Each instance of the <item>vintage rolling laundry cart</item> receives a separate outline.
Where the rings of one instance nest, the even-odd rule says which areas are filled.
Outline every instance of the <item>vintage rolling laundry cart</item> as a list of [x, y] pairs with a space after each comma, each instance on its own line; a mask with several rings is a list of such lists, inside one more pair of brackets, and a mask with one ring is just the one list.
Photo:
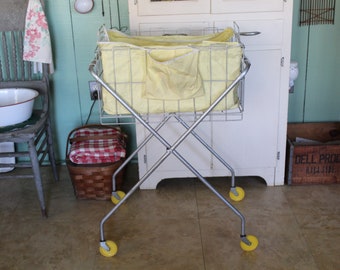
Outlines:
[[[92, 75], [102, 85], [101, 100], [101, 117], [103, 122], [107, 121], [111, 124], [119, 121], [120, 117], [131, 117], [145, 127], [151, 133], [144, 140], [138, 144], [137, 148], [114, 174], [113, 181], [119, 172], [148, 142], [152, 138], [156, 138], [164, 147], [164, 153], [126, 195], [114, 190], [112, 194], [113, 201], [118, 202], [108, 214], [102, 220], [100, 226], [100, 253], [105, 256], [114, 256], [117, 251], [117, 245], [112, 241], [105, 240], [104, 233], [104, 224], [110, 217], [170, 155], [175, 157], [235, 213], [241, 219], [241, 246], [243, 250], [250, 251], [255, 249], [258, 244], [257, 237], [245, 233], [245, 218], [233, 205], [218, 192], [182, 154], [178, 149], [180, 145], [188, 136], [192, 136], [223, 164], [225, 168], [231, 175], [231, 182], [230, 199], [237, 201], [242, 200], [244, 196], [244, 189], [235, 186], [235, 174], [233, 168], [195, 131], [196, 127], [206, 119], [220, 121], [226, 121], [231, 119], [234, 112], [243, 113], [243, 97], [244, 79], [250, 67], [250, 63], [244, 54], [244, 46], [240, 41], [237, 27], [234, 29], [228, 28], [222, 31], [214, 29], [194, 30], [189, 33], [178, 32], [150, 33], [136, 36], [128, 35], [115, 30], [101, 29], [96, 56], [89, 68]], [[159, 131], [166, 129], [168, 123], [176, 121], [184, 128], [184, 132], [171, 142], [163, 137]]]

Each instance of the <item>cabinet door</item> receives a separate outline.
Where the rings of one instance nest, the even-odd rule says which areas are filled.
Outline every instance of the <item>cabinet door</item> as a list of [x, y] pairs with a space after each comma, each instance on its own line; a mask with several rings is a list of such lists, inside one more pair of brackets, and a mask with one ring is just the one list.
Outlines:
[[[280, 76], [281, 68], [280, 63], [281, 55], [281, 50], [261, 50], [247, 51], [246, 54], [249, 58], [252, 64], [250, 70], [246, 76], [245, 87], [245, 109], [242, 121], [216, 122], [213, 123], [213, 148], [219, 150], [223, 158], [233, 166], [237, 172], [246, 169], [269, 168], [274, 172], [276, 166], [276, 162], [278, 133], [278, 118], [280, 107]], [[223, 168], [217, 160], [214, 163], [214, 169], [218, 170]]]
[[[190, 134], [176, 150], [187, 160], [195, 167], [201, 170], [209, 170], [212, 162], [211, 154]], [[141, 176], [155, 164], [167, 150], [165, 146], [157, 139], [153, 137], [139, 154], [139, 167]], [[172, 144], [185, 132], [185, 128], [180, 123], [170, 120], [159, 130], [159, 134], [168, 142]], [[160, 166], [158, 170], [164, 173], [163, 178], [171, 177], [171, 172], [177, 171], [184, 172], [189, 172], [190, 175], [193, 175], [172, 153]], [[202, 122], [195, 130], [201, 138], [210, 144], [211, 142], [211, 122]], [[149, 134], [147, 130], [139, 124], [136, 124], [137, 130], [137, 139], [139, 143]], [[152, 123], [151, 126], [156, 126], [156, 123]], [[189, 125], [192, 123], [186, 121]], [[162, 118], [159, 119], [161, 122]]]
[[212, 13], [231, 13], [252, 12], [258, 12], [279, 11], [283, 11], [284, 0], [211, 0], [212, 5], [211, 10], [212, 8]]
[[170, 1], [154, 0], [129, 0], [134, 2], [135, 6], [137, 3], [138, 14], [139, 16], [154, 15], [168, 15], [185, 14], [210, 13], [210, 1], [206, 0], [174, 0]]

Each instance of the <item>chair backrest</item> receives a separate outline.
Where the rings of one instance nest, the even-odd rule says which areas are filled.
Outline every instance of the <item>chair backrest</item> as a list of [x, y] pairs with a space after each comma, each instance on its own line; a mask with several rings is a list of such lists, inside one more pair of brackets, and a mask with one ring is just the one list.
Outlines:
[[35, 72], [35, 63], [23, 60], [23, 49], [24, 31], [6, 31], [4, 32], [0, 32], [0, 88], [32, 88], [39, 91], [42, 102], [42, 109], [47, 112], [48, 108], [48, 104], [49, 100], [48, 96], [49, 87], [48, 68], [48, 64], [42, 64], [42, 70], [38, 72]]

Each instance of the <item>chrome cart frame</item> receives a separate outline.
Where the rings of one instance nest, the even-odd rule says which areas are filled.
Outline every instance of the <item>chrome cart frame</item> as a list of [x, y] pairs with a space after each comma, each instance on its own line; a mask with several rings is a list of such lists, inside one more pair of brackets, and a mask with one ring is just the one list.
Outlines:
[[[89, 67], [90, 72], [97, 82], [106, 90], [130, 113], [132, 117], [146, 128], [150, 133], [137, 147], [137, 148], [116, 171], [113, 176], [113, 186], [114, 188], [115, 179], [118, 174], [131, 160], [148, 142], [151, 138], [155, 137], [166, 149], [164, 153], [139, 180], [126, 195], [123, 196], [114, 189], [112, 195], [113, 199], [117, 203], [100, 222], [100, 253], [104, 256], [110, 257], [115, 255], [117, 251], [117, 247], [115, 242], [105, 240], [104, 225], [113, 214], [143, 183], [170, 155], [174, 155], [189, 170], [210, 190], [228, 207], [240, 218], [241, 224], [241, 249], [248, 251], [254, 250], [258, 244], [256, 237], [251, 235], [246, 235], [245, 226], [245, 218], [239, 210], [237, 209], [204, 178], [197, 169], [192, 166], [177, 150], [178, 146], [191, 134], [213, 155], [222, 163], [231, 174], [231, 185], [230, 196], [236, 198], [235, 200], [241, 200], [244, 196], [244, 191], [240, 188], [235, 186], [235, 173], [233, 168], [207, 143], [195, 132], [195, 128], [212, 112], [219, 102], [225, 98], [229, 92], [243, 82], [250, 68], [250, 61], [243, 55], [241, 66], [241, 72], [237, 77], [207, 109], [196, 117], [192, 124], [187, 124], [179, 113], [169, 113], [165, 115], [162, 121], [160, 121], [156, 127], [152, 126], [149, 121], [138, 112], [125, 100], [106, 82], [101, 77], [102, 73], [100, 65], [100, 56], [97, 56], [92, 62]], [[159, 131], [170, 119], [175, 120], [183, 126], [185, 130], [174, 143], [168, 142], [165, 138], [160, 135]]]

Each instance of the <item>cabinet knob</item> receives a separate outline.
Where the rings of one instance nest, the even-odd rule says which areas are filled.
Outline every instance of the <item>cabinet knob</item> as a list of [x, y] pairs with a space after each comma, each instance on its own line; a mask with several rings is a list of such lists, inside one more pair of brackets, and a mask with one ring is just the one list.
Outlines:
[[240, 32], [239, 34], [242, 36], [255, 36], [261, 34], [261, 32], [257, 31], [252, 31], [248, 32]]

